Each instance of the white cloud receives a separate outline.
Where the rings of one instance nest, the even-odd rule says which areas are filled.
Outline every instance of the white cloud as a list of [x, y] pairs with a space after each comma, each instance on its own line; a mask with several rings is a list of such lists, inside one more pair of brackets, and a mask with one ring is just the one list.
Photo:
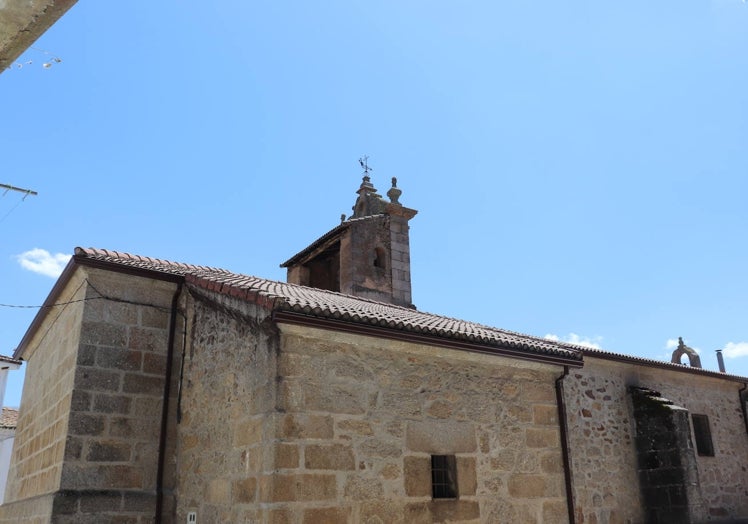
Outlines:
[[723, 355], [728, 358], [736, 358], [746, 356], [748, 356], [748, 342], [737, 342], [739, 343], [728, 342], [725, 346], [723, 351]]
[[24, 269], [47, 276], [54, 278], [58, 277], [61, 273], [71, 256], [71, 255], [61, 253], [51, 254], [45, 249], [35, 248], [15, 256], [19, 263]]
[[600, 343], [602, 342], [602, 337], [596, 337], [590, 338], [581, 336], [575, 333], [569, 333], [567, 336], [563, 337], [553, 334], [546, 334], [544, 337], [545, 339], [558, 342], [559, 341], [573, 344], [588, 347], [595, 349], [601, 349]]

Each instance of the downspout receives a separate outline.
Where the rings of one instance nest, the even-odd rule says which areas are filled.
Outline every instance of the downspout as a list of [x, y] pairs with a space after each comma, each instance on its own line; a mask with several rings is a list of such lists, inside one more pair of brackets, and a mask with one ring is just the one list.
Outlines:
[[573, 496], [573, 491], [571, 462], [569, 453], [566, 408], [563, 392], [563, 379], [567, 377], [569, 373], [569, 366], [564, 366], [564, 373], [556, 379], [555, 383], [561, 442], [562, 459], [565, 479], [566, 495], [569, 524], [575, 524], [575, 512]]
[[169, 400], [170, 394], [177, 318], [177, 308], [182, 289], [182, 282], [177, 284], [177, 288], [172, 299], [167, 347], [167, 356], [163, 397], [162, 406], [162, 415], [159, 442], [158, 460], [156, 486], [156, 501], [155, 524], [161, 524], [163, 515], [164, 481], [169, 408]]
[[748, 389], [748, 383], [744, 383], [743, 387], [738, 391], [739, 395], [739, 401], [741, 406], [741, 410], [743, 414], [745, 426], [746, 426], [746, 431], [748, 434], [748, 402], [745, 395], [746, 389]]

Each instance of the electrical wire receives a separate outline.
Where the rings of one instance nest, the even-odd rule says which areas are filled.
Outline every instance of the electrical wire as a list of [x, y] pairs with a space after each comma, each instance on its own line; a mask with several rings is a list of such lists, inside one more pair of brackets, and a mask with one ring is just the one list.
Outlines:
[[139, 302], [108, 296], [102, 293], [86, 278], [83, 283], [87, 284], [91, 289], [100, 296], [90, 297], [68, 301], [45, 305], [17, 305], [0, 303], [0, 307], [24, 309], [36, 309], [62, 307], [72, 304], [96, 300], [107, 300], [115, 302], [124, 303], [135, 305], [151, 307], [159, 310], [170, 311], [169, 307], [162, 306], [155, 304]]
[[0, 223], [2, 223], [24, 200], [25, 199], [20, 199], [7, 213], [0, 218]]

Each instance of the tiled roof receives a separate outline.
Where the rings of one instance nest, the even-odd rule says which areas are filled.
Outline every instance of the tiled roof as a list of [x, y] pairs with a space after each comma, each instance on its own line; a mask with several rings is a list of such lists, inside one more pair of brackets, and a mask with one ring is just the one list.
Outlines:
[[77, 247], [75, 250], [75, 255], [90, 259], [112, 262], [126, 266], [141, 269], [159, 271], [166, 273], [177, 275], [185, 275], [189, 273], [194, 273], [202, 271], [209, 271], [215, 273], [231, 274], [228, 271], [217, 268], [174, 262], [115, 251], [103, 249]]
[[682, 372], [685, 372], [742, 382], [748, 382], [748, 378], [741, 376], [702, 368], [694, 367], [688, 365], [661, 360], [652, 359], [620, 353], [585, 346], [580, 348], [586, 356], [608, 360], [614, 360], [637, 364], [650, 367], [654, 367]]
[[340, 235], [340, 233], [348, 228], [352, 223], [356, 222], [382, 218], [386, 215], [381, 214], [349, 219], [348, 219], [326, 233], [317, 239], [309, 245], [280, 265], [280, 267], [287, 267], [298, 262], [324, 244], [329, 241]]
[[86, 259], [161, 273], [183, 276], [187, 283], [212, 291], [246, 300], [277, 311], [288, 311], [312, 317], [342, 321], [489, 346], [524, 351], [531, 355], [546, 355], [581, 361], [581, 348], [531, 336], [474, 323], [324, 290], [258, 278], [209, 267], [177, 263], [108, 250], [75, 248], [76, 260]]
[[10, 356], [0, 355], [0, 362], [3, 362], [13, 364], [21, 365], [22, 362], [11, 357]]
[[3, 407], [2, 409], [2, 413], [0, 416], [0, 428], [7, 429], [14, 429], [17, 427], [18, 415], [18, 410], [13, 408]]

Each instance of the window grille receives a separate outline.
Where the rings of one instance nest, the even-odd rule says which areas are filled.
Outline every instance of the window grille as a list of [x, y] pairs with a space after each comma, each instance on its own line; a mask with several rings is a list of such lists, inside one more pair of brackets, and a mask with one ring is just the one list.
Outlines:
[[454, 455], [432, 455], [431, 459], [432, 473], [432, 495], [434, 499], [451, 499], [458, 498], [457, 487], [457, 482], [456, 461]]

